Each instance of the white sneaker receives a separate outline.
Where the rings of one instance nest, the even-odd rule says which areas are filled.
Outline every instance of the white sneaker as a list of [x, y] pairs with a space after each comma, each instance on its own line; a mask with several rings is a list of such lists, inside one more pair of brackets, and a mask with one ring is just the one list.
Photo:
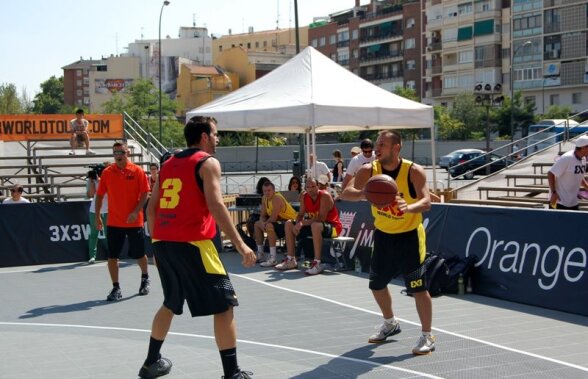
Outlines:
[[412, 349], [412, 353], [415, 355], [425, 355], [429, 354], [433, 351], [435, 350], [435, 337], [431, 335], [427, 336], [422, 335], [419, 339], [416, 346]]
[[309, 269], [308, 268], [305, 272], [306, 275], [316, 275], [321, 273], [324, 269], [324, 265], [319, 263], [317, 260], [313, 260], [313, 261]]
[[90, 264], [94, 264], [95, 262], [95, 258], [90, 258], [88, 262]]
[[377, 332], [369, 337], [368, 342], [371, 343], [380, 343], [385, 342], [388, 337], [395, 335], [401, 332], [399, 323], [396, 319], [395, 321], [391, 322], [384, 321], [380, 326], [376, 327]]
[[262, 267], [273, 267], [277, 265], [277, 261], [276, 261], [275, 257], [270, 257], [270, 258], [266, 260], [259, 265]]
[[97, 154], [93, 151], [89, 149], [89, 150], [86, 151], [86, 155], [95, 155]]
[[282, 271], [290, 270], [299, 268], [298, 267], [297, 262], [295, 258], [290, 258], [286, 257], [281, 263], [275, 266], [276, 269]]
[[256, 263], [261, 263], [266, 261], [267, 259], [267, 254], [263, 252], [261, 253], [257, 253], [257, 258]]

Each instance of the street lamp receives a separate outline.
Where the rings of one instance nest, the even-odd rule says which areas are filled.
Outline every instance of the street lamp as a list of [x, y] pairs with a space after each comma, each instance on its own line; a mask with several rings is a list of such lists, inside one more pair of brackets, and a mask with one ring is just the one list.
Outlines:
[[[518, 52], [521, 48], [525, 46], [532, 45], [532, 43], [529, 39], [522, 44], [517, 47], [514, 51], [511, 58], [511, 63], [510, 72], [511, 70], [510, 79], [510, 86], [511, 104], [510, 115], [511, 137], [511, 143], [514, 142], [514, 134], [515, 130], [514, 125], [514, 60]], [[512, 43], [514, 47], [514, 40]], [[511, 149], [512, 151], [512, 144]]]
[[486, 107], [486, 124], [485, 128], [486, 146], [486, 174], [489, 175], [491, 170], [490, 164], [490, 157], [488, 153], [490, 152], [490, 107], [495, 106], [500, 106], [504, 100], [504, 96], [501, 94], [502, 90], [502, 85], [499, 83], [495, 84], [493, 88], [491, 84], [484, 84], [480, 83], [475, 86], [474, 91], [475, 101], [476, 105], [482, 106]]
[[162, 138], [162, 83], [161, 79], [162, 75], [161, 56], [161, 24], [162, 14], [164, 7], [170, 4], [170, 1], [165, 0], [161, 7], [159, 19], [159, 24], [158, 45], [159, 43], [158, 50], [158, 73], [159, 79], [158, 77], [159, 83], [159, 140], [161, 144]]

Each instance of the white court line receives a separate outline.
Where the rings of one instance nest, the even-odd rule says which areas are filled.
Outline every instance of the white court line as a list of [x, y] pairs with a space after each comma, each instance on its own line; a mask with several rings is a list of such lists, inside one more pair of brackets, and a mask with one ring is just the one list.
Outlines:
[[[467, 340], [475, 342], [493, 347], [543, 360], [580, 370], [588, 373], [588, 368], [567, 362], [543, 356], [529, 352], [512, 348], [487, 341], [438, 328], [433, 327], [432, 329], [439, 332]], [[338, 301], [292, 289], [265, 282], [261, 280], [248, 277], [244, 275], [231, 273], [231, 276], [236, 276], [240, 278], [245, 279], [274, 288], [309, 297], [366, 313], [382, 316], [381, 313], [343, 303]], [[401, 321], [416, 326], [420, 326], [420, 323], [416, 323], [405, 319], [397, 318]]]
[[[385, 364], [354, 358], [342, 356], [311, 350], [292, 347], [281, 345], [238, 339], [239, 343], [249, 344], [271, 348], [276, 348], [320, 356], [348, 361], [356, 363], [364, 364], [378, 368], [385, 368], [410, 374], [433, 379], [444, 379], [441, 377], [421, 372]], [[116, 327], [108, 327], [68, 324], [29, 323], [0, 322], [0, 325], [23, 326], [53, 327], [62, 328], [72, 328], [102, 330], [150, 333], [150, 330]], [[207, 339], [214, 340], [214, 336], [209, 336], [185, 333], [169, 332], [168, 335]]]
[[[69, 268], [63, 269], [56, 268], [54, 269], [51, 268], [58, 267], [69, 264], [70, 263], [66, 263], [57, 265], [36, 266], [33, 268], [25, 268], [16, 270], [4, 271], [0, 269], [0, 275], [3, 274], [24, 273], [27, 272], [54, 272], [63, 270], [67, 270]], [[71, 263], [71, 265], [75, 265], [74, 269], [83, 269], [87, 268], [102, 267], [106, 266], [106, 262], [98, 262], [94, 264], [89, 264], [83, 265], [81, 261], [77, 263]]]

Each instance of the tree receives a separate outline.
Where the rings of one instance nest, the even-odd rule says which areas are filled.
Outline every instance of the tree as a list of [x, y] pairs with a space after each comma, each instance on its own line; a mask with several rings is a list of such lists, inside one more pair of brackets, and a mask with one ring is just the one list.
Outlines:
[[538, 119], [536, 121], [543, 119], [566, 119], [572, 114], [572, 110], [570, 106], [551, 105], [546, 113], [542, 115], [538, 115]]
[[453, 137], [449, 139], [456, 139], [465, 140], [470, 138], [476, 134], [484, 133], [485, 129], [485, 124], [481, 107], [476, 106], [474, 97], [471, 92], [463, 92], [455, 96], [453, 105], [450, 110], [449, 113], [452, 119], [459, 121], [464, 125], [457, 128], [451, 128]]
[[[105, 113], [114, 114], [118, 113], [122, 114], [125, 112], [135, 120], [147, 132], [142, 136], [146, 141], [151, 139], [146, 135], [149, 134], [157, 139], [159, 132], [159, 104], [158, 100], [159, 92], [150, 79], [137, 79], [123, 92], [115, 93], [110, 100], [106, 101], [103, 105], [103, 109]], [[175, 118], [175, 113], [179, 108], [179, 103], [163, 93], [162, 96], [162, 137], [160, 142], [168, 148], [183, 146], [185, 142], [183, 135], [183, 125]]]
[[25, 107], [22, 100], [18, 96], [17, 90], [15, 85], [11, 83], [0, 84], [0, 114], [15, 114], [24, 113]]
[[36, 95], [33, 101], [33, 113], [44, 114], [71, 113], [71, 107], [64, 107], [64, 90], [63, 77], [57, 78], [55, 76], [51, 76], [47, 81], [41, 83], [41, 92]]
[[448, 110], [446, 108], [439, 106], [435, 106], [435, 117], [438, 128], [439, 137], [443, 139], [465, 139], [464, 136], [468, 134], [464, 123], [452, 117]]

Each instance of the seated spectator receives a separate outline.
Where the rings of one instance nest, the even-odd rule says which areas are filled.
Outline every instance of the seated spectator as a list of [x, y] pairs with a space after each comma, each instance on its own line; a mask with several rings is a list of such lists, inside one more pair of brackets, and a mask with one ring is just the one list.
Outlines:
[[285, 227], [287, 256], [282, 262], [274, 267], [279, 270], [288, 270], [297, 268], [297, 264], [295, 256], [295, 239], [301, 241], [308, 236], [312, 236], [312, 242], [314, 253], [314, 259], [310, 268], [305, 271], [306, 275], [315, 275], [321, 273], [325, 267], [321, 263], [321, 258], [323, 238], [332, 238], [338, 236], [342, 230], [342, 225], [339, 218], [338, 212], [333, 199], [327, 191], [319, 190], [316, 179], [312, 178], [307, 178], [305, 192], [301, 193], [300, 209], [294, 221], [287, 221]]
[[318, 179], [318, 186], [319, 190], [327, 191], [334, 199], [337, 195], [335, 191], [330, 185], [328, 177], [325, 175], [321, 175]]
[[11, 196], [11, 197], [5, 199], [2, 203], [3, 204], [11, 204], [26, 203], [30, 203], [30, 201], [24, 197], [23, 198], [22, 194], [24, 190], [23, 186], [19, 184], [15, 184], [10, 188]]
[[288, 186], [288, 191], [296, 191], [299, 193], [301, 192], [302, 188], [301, 181], [299, 180], [301, 179], [296, 176], [292, 176], [289, 181]]
[[75, 150], [80, 142], [84, 143], [86, 150], [86, 155], [92, 155], [96, 154], [90, 149], [90, 143], [88, 129], [89, 123], [84, 117], [84, 112], [81, 108], [76, 111], [76, 118], [70, 121], [71, 133], [70, 144], [71, 148], [70, 155], [75, 155]]
[[[277, 239], [285, 237], [284, 230], [284, 221], [295, 219], [297, 213], [292, 206], [280, 193], [275, 191], [275, 185], [270, 181], [263, 183], [263, 194], [261, 208], [260, 218], [255, 224], [255, 236], [257, 247], [258, 260], [262, 267], [272, 267], [277, 264], [276, 253], [277, 255], [276, 246]], [[270, 257], [266, 259], [264, 251], [264, 232], [267, 236], [269, 247]]]
[[362, 153], [362, 151], [360, 147], [358, 146], [355, 146], [350, 149], [351, 158], [353, 158], [358, 155]]
[[[251, 212], [248, 219], [246, 223], [246, 227], [248, 234], [252, 237], [254, 237], [255, 233], [254, 227], [255, 223], [259, 220], [260, 214], [257, 212]], [[266, 177], [261, 177], [258, 181], [256, 185], [256, 191], [255, 193], [259, 195], [263, 195], [263, 185], [264, 183], [269, 181], [270, 180]]]

